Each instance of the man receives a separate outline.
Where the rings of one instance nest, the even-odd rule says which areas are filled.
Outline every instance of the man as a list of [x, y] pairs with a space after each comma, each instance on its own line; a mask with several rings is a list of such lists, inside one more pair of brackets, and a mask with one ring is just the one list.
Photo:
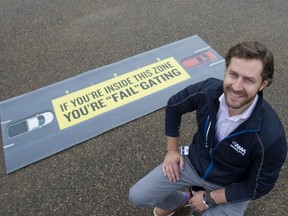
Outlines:
[[[256, 199], [268, 193], [274, 186], [286, 157], [287, 147], [284, 129], [276, 113], [263, 98], [263, 91], [272, 81], [274, 70], [274, 63], [273, 54], [262, 44], [258, 42], [243, 42], [232, 47], [225, 58], [226, 66], [224, 81], [211, 78], [186, 88], [170, 98], [166, 107], [165, 128], [167, 139], [167, 153], [163, 163], [142, 179], [130, 189], [129, 197], [132, 203], [139, 207], [154, 207], [154, 215], [159, 216], [173, 215], [176, 210], [188, 204], [204, 216], [221, 215], [243, 215], [250, 199]], [[195, 110], [198, 129], [189, 148], [189, 155], [181, 155], [179, 151], [179, 133], [182, 115]], [[181, 191], [183, 188], [197, 186], [204, 189], [190, 195]]]

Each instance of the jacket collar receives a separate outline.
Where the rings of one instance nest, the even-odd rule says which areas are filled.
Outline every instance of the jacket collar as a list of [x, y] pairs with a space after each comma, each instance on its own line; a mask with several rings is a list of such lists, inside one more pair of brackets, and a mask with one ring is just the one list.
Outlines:
[[[261, 90], [258, 94], [258, 100], [256, 105], [249, 118], [242, 124], [236, 129], [238, 132], [239, 128], [241, 130], [246, 130], [248, 131], [255, 130], [257, 131], [261, 129], [261, 115], [263, 103], [263, 93]], [[212, 110], [213, 114], [212, 116], [215, 116], [215, 120], [214, 118], [212, 119], [216, 122], [217, 111], [218, 111], [220, 105], [219, 98], [221, 94], [219, 91], [218, 94], [215, 94], [213, 100], [215, 104], [215, 108], [217, 108], [209, 111], [211, 112]], [[223, 94], [223, 91], [222, 92]]]
[[258, 94], [259, 97], [256, 105], [251, 115], [247, 120], [245, 124], [245, 130], [260, 130], [261, 128], [261, 116], [263, 101], [263, 93], [261, 90]]

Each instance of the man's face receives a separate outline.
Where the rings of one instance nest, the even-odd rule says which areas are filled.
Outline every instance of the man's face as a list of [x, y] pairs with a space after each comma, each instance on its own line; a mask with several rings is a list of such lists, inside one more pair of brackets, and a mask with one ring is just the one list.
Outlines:
[[226, 103], [229, 109], [229, 113], [231, 116], [240, 114], [251, 104], [257, 93], [265, 88], [269, 82], [269, 80], [262, 81], [261, 73], [263, 69], [263, 64], [261, 60], [255, 59], [251, 60], [247, 59], [233, 57], [231, 60], [229, 65], [226, 71], [223, 86]]

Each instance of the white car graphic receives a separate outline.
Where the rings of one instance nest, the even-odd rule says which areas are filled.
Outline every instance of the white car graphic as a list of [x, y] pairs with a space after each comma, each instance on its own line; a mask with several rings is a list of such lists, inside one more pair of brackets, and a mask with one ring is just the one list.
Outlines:
[[52, 122], [54, 118], [54, 116], [52, 112], [43, 112], [45, 113], [37, 114], [37, 115], [27, 119], [13, 124], [9, 126], [8, 127], [8, 136], [11, 138], [28, 132], [42, 127]]

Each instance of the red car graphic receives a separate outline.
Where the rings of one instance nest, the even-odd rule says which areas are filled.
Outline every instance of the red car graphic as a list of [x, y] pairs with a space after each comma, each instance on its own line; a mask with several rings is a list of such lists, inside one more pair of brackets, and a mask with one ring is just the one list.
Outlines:
[[188, 57], [182, 60], [182, 64], [187, 68], [190, 68], [200, 64], [202, 64], [208, 61], [216, 59], [216, 55], [211, 51], [207, 51], [205, 52]]

